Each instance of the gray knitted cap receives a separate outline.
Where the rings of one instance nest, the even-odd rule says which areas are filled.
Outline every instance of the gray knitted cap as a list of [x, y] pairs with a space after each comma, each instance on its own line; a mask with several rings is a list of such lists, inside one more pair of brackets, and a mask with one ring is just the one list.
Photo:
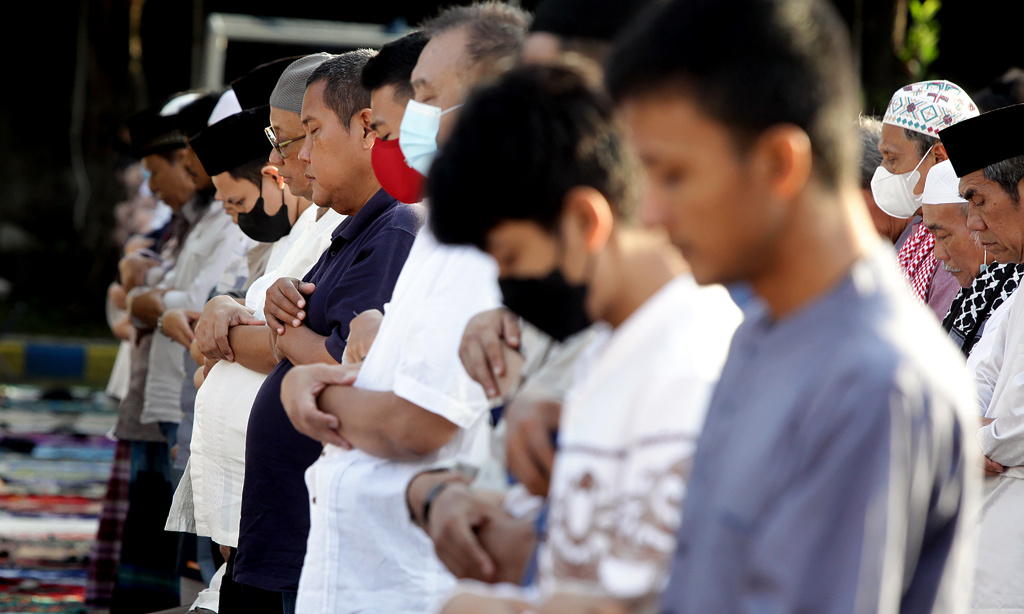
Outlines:
[[305, 92], [308, 78], [319, 65], [333, 56], [328, 53], [322, 52], [303, 57], [291, 63], [281, 75], [270, 97], [270, 106], [296, 113], [301, 113], [303, 96]]

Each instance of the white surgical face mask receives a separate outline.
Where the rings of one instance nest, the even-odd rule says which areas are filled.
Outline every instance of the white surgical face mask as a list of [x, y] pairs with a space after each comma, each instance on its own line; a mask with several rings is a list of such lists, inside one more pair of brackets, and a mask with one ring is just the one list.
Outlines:
[[399, 146], [407, 164], [421, 174], [426, 176], [437, 152], [437, 145], [436, 140], [442, 116], [462, 106], [458, 104], [443, 110], [438, 107], [410, 100], [407, 105], [400, 127], [399, 136]]
[[921, 159], [912, 171], [896, 175], [892, 174], [881, 165], [877, 168], [871, 182], [872, 195], [879, 208], [890, 216], [903, 219], [911, 218], [922, 205], [922, 194], [915, 194], [914, 189], [920, 181], [919, 167], [931, 152], [931, 147]]

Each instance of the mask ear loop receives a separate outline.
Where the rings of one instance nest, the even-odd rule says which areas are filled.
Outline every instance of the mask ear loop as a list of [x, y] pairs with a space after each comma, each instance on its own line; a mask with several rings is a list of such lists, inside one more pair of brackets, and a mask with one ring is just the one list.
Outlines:
[[440, 115], [443, 116], [447, 114], [464, 106], [465, 103], [459, 103], [441, 111]]
[[935, 146], [933, 143], [926, 152], [915, 167], [911, 172], [918, 171], [919, 168], [931, 153]]

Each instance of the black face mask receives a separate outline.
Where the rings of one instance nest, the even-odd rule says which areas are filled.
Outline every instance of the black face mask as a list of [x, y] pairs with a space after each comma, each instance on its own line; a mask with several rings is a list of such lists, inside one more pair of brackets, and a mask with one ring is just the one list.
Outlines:
[[557, 341], [561, 341], [589, 327], [592, 323], [585, 309], [585, 301], [588, 289], [586, 284], [571, 284], [565, 278], [557, 268], [544, 278], [499, 278], [499, 285], [504, 297], [503, 302], [505, 306]]
[[266, 214], [264, 207], [264, 201], [262, 195], [256, 202], [252, 210], [246, 213], [238, 213], [238, 225], [242, 232], [250, 238], [256, 241], [266, 243], [273, 243], [290, 233], [292, 225], [289, 220], [287, 207], [283, 202], [277, 214], [270, 216]]

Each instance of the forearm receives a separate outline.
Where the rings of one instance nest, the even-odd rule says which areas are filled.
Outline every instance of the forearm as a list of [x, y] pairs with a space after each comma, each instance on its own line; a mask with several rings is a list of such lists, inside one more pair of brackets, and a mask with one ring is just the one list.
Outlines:
[[660, 601], [660, 595], [656, 594], [639, 599], [622, 600], [605, 596], [590, 596], [573, 593], [556, 593], [548, 598], [538, 612], [543, 614], [654, 614], [659, 611]]
[[283, 334], [277, 337], [277, 351], [279, 355], [288, 359], [295, 365], [301, 365], [319, 363], [338, 364], [339, 360], [335, 359], [326, 348], [326, 337], [319, 335], [306, 326], [292, 327], [288, 326]]
[[137, 289], [130, 294], [129, 304], [131, 316], [136, 322], [139, 322], [149, 328], [154, 328], [159, 317], [166, 310], [162, 298], [164, 290], [152, 289], [143, 290]]
[[452, 481], [466, 482], [466, 477], [449, 470], [435, 470], [423, 472], [414, 476], [407, 486], [406, 500], [412, 517], [418, 525], [426, 530], [425, 518], [423, 517], [424, 505], [429, 494], [441, 483]]
[[235, 362], [247, 368], [260, 373], [269, 374], [278, 362], [272, 351], [270, 330], [268, 326], [241, 325], [230, 328], [228, 335], [229, 343], [234, 354]]
[[438, 450], [451, 440], [458, 429], [455, 425], [440, 416], [407, 401], [389, 391], [372, 391], [350, 386], [329, 386], [320, 395], [318, 405], [321, 410], [336, 416], [340, 423], [339, 433], [355, 447], [369, 454], [395, 460], [415, 460]]
[[1007, 415], [996, 419], [989, 424], [980, 428], [977, 434], [977, 439], [985, 456], [1006, 467], [1024, 466], [1024, 418], [1016, 415]]

